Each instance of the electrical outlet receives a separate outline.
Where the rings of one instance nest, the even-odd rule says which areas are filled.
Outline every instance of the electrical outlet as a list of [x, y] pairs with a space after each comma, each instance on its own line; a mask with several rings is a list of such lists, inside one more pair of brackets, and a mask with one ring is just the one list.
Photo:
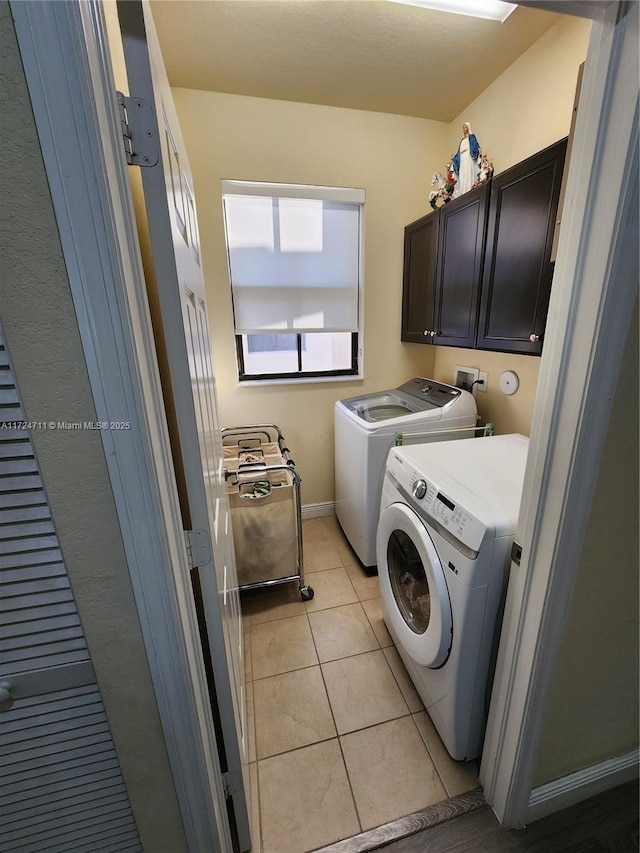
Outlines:
[[477, 385], [473, 387], [477, 388], [480, 392], [486, 393], [488, 384], [488, 373], [480, 370], [478, 378], [480, 381]]
[[478, 369], [456, 365], [454, 369], [454, 382], [455, 386], [471, 393], [475, 396], [476, 390], [478, 386], [473, 384], [479, 377], [479, 373]]

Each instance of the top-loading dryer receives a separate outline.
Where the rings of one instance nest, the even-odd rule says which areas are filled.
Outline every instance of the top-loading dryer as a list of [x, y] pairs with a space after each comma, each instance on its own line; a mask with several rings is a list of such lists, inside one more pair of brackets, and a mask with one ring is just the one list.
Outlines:
[[397, 432], [402, 432], [404, 443], [472, 437], [477, 421], [477, 411], [474, 398], [469, 392], [422, 377], [415, 377], [397, 388], [337, 401], [334, 408], [335, 460], [335, 511], [341, 526], [355, 552], [366, 567], [376, 565], [376, 533], [386, 458]]

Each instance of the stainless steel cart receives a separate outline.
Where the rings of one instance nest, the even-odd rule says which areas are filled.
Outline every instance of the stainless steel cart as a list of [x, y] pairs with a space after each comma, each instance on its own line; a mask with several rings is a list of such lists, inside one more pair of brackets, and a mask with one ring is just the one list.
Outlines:
[[278, 427], [272, 423], [222, 429], [226, 481], [228, 490], [239, 585], [241, 591], [296, 581], [303, 601], [313, 599], [314, 591], [304, 582], [301, 502], [300, 489], [301, 479]]

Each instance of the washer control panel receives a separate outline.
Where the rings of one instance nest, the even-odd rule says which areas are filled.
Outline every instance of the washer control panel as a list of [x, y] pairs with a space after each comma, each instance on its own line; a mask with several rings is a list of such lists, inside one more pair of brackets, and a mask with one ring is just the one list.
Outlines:
[[415, 498], [420, 499], [424, 498], [427, 492], [427, 482], [423, 479], [417, 479], [413, 484], [412, 488], [412, 492]]
[[486, 529], [484, 524], [462, 507], [449, 498], [437, 485], [413, 472], [411, 479], [411, 491], [417, 503], [425, 512], [454, 537], [474, 551], [478, 551], [482, 542]]

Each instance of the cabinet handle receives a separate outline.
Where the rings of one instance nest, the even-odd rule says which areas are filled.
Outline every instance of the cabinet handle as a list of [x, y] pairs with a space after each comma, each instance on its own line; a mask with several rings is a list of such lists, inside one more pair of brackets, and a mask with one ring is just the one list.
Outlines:
[[432, 333], [430, 331], [426, 330], [423, 331], [423, 336], [430, 336]]
[[541, 336], [535, 334], [531, 334], [529, 339], [530, 339], [531, 342], [537, 342], [541, 340]]

